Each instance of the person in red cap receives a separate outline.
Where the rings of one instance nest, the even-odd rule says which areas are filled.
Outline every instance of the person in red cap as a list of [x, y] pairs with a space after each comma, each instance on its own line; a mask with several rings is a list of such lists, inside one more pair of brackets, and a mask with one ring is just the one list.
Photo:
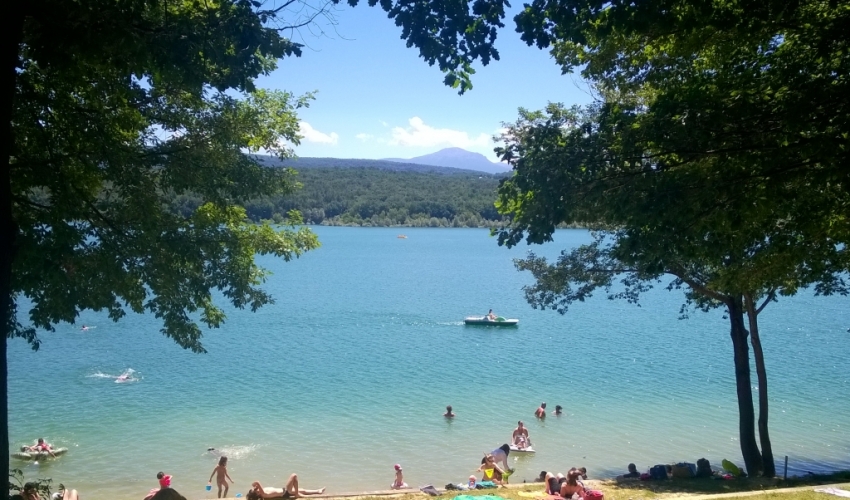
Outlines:
[[403, 477], [403, 468], [398, 464], [394, 464], [395, 474], [395, 480], [391, 486], [391, 489], [407, 489], [409, 486], [404, 482]]
[[172, 476], [160, 471], [156, 476], [159, 482], [160, 488], [155, 488], [150, 490], [147, 496], [144, 497], [144, 500], [151, 500], [159, 491], [163, 489], [170, 488], [171, 484], [171, 480]]
[[158, 480], [161, 488], [169, 488], [171, 485], [171, 481], [172, 477], [171, 475], [167, 475], [162, 472], [158, 472], [157, 477]]

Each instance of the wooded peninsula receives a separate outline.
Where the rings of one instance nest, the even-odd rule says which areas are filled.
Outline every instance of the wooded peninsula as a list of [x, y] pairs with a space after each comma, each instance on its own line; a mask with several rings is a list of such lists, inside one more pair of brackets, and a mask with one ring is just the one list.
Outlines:
[[[340, 226], [388, 227], [395, 226], [426, 227], [492, 227], [502, 225], [505, 219], [495, 210], [494, 201], [501, 176], [461, 169], [417, 165], [375, 160], [358, 160], [323, 158], [298, 158], [279, 165], [297, 169], [295, 179], [303, 186], [292, 193], [254, 198], [245, 204], [247, 215], [252, 221], [270, 220], [282, 222], [290, 210], [299, 210], [305, 223]], [[183, 194], [173, 197], [173, 210], [188, 217], [203, 203], [202, 198], [193, 194]]]

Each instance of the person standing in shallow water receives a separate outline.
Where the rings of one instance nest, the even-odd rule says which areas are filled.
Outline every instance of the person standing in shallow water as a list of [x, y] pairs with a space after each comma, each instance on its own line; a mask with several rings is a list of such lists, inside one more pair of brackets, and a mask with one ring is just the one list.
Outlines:
[[446, 412], [443, 416], [447, 418], [451, 418], [455, 417], [455, 414], [453, 412], [452, 406], [451, 405], [447, 405], [449, 406], [446, 406]]
[[546, 407], [546, 403], [542, 402], [540, 406], [535, 412], [535, 416], [539, 419], [545, 418], [546, 414], [545, 411]]
[[562, 406], [558, 405], [556, 405], [554, 413], [554, 415], [559, 416], [562, 414]]

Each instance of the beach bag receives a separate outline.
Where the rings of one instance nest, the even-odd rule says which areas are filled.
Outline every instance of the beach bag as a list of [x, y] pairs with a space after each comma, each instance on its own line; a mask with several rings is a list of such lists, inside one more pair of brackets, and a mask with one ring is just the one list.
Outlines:
[[691, 469], [690, 464], [684, 463], [677, 463], [672, 466], [672, 478], [693, 478], [695, 475], [695, 469]]
[[586, 490], [585, 493], [584, 499], [587, 500], [604, 500], [604, 495], [602, 491], [598, 490]]
[[668, 479], [665, 465], [654, 465], [650, 470], [650, 475], [651, 479], [656, 480], [664, 480]]
[[421, 489], [419, 490], [431, 496], [438, 496], [441, 494], [440, 493], [434, 486], [430, 484], [419, 488]]
[[727, 459], [723, 459], [721, 463], [724, 470], [728, 472], [734, 476], [739, 477], [744, 475], [743, 470]]
[[710, 463], [706, 458], [702, 458], [697, 461], [697, 466], [696, 477], [711, 477], [713, 474]]

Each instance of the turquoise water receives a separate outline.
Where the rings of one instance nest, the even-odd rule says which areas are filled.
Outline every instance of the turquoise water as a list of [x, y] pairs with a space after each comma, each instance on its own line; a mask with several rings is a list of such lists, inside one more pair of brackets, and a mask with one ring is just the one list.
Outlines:
[[[658, 289], [646, 295], [641, 308], [599, 297], [575, 306], [567, 316], [532, 310], [520, 290], [530, 277], [514, 270], [511, 259], [525, 254], [527, 248], [500, 249], [484, 229], [316, 228], [324, 247], [290, 263], [260, 259], [274, 274], [266, 285], [278, 302], [255, 313], [229, 310], [225, 327], [205, 333], [206, 356], [185, 352], [160, 334], [156, 318], [131, 314], [116, 325], [103, 314], [85, 313], [77, 326], [60, 325], [55, 333], [42, 332], [43, 348], [35, 354], [20, 340], [9, 341], [10, 440], [14, 448], [41, 436], [71, 451], [63, 457], [36, 465], [12, 460], [30, 476], [49, 477], [81, 490], [88, 499], [140, 498], [154, 486], [158, 470], [174, 475], [173, 486], [189, 498], [215, 497], [203, 491], [216, 460], [207, 447], [223, 449], [231, 458], [228, 469], [235, 482], [230, 494], [244, 493], [252, 480], [280, 487], [291, 472], [298, 472], [304, 488], [327, 486], [334, 493], [388, 488], [393, 478], [393, 463], [403, 464], [406, 482], [414, 486], [464, 480], [477, 466], [483, 453], [507, 441], [518, 419], [525, 420], [538, 453], [515, 459], [515, 481], [530, 480], [542, 469], [564, 471], [571, 466], [586, 466], [591, 477], [613, 476], [634, 461], [641, 470], [660, 462], [732, 459], [740, 463], [731, 345], [721, 312], [691, 314], [690, 320], [677, 320], [682, 294]], [[807, 293], [767, 306], [760, 320], [771, 387], [771, 432], [780, 470], [783, 455], [789, 455], [789, 472], [850, 469], [850, 375], [844, 363], [850, 356], [848, 298], [817, 298]], [[515, 330], [462, 326], [463, 316], [486, 313], [491, 306], [500, 315], [521, 318]], [[548, 256], [589, 239], [585, 231], [558, 231], [555, 243], [535, 249]], [[565, 406], [565, 415], [538, 422], [531, 415], [541, 401]], [[453, 405], [458, 417], [449, 423], [441, 416], [447, 403]], [[133, 368], [130, 382], [116, 384], [114, 377]], [[82, 333], [81, 323], [95, 327]]]

